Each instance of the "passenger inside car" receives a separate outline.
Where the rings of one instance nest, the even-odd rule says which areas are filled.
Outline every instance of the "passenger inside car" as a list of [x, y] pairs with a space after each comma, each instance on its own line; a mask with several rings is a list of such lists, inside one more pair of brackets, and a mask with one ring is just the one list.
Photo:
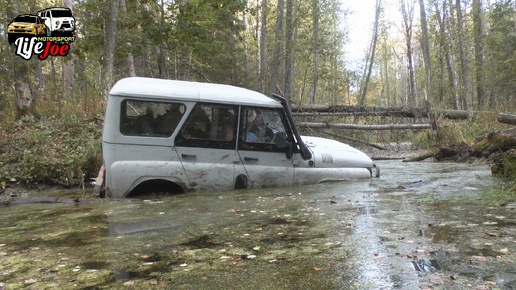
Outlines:
[[250, 109], [245, 112], [247, 113], [247, 121], [245, 127], [245, 133], [246, 131], [245, 140], [247, 142], [257, 142], [262, 131], [263, 121], [263, 119], [259, 110]]
[[183, 114], [180, 110], [181, 105], [177, 104], [173, 104], [165, 113], [156, 117], [154, 124], [154, 129], [155, 127], [154, 133], [166, 136], [170, 136], [178, 124], [181, 119]]
[[218, 139], [222, 139], [228, 141], [230, 141], [234, 139], [234, 133], [235, 121], [234, 114], [231, 112], [227, 110], [221, 110], [219, 115], [220, 119], [220, 125], [221, 131], [220, 129], [221, 134], [220, 134]]

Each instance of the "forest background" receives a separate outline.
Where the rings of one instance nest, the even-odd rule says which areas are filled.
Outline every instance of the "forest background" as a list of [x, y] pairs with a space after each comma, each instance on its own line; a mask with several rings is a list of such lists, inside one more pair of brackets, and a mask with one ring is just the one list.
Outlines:
[[[84, 184], [85, 177], [94, 175], [100, 164], [100, 126], [107, 93], [115, 81], [128, 76], [138, 76], [230, 84], [255, 90], [265, 94], [278, 93], [286, 96], [292, 105], [331, 104], [411, 108], [423, 107], [435, 110], [447, 109], [508, 112], [514, 112], [516, 107], [516, 0], [391, 0], [399, 13], [399, 19], [386, 15], [383, 0], [367, 0], [375, 3], [369, 44], [361, 64], [352, 68], [344, 60], [345, 48], [352, 40], [348, 38], [347, 28], [358, 23], [346, 23], [347, 12], [338, 0], [169, 0], [137, 0], [25, 1], [0, 1], [0, 15], [3, 26], [0, 35], [6, 41], [0, 41], [0, 149], [0, 179], [4, 188], [8, 182], [53, 183], [65, 185]], [[67, 57], [52, 57], [42, 61], [34, 57], [28, 62], [14, 54], [13, 47], [7, 43], [6, 26], [17, 14], [34, 13], [42, 8], [62, 6], [71, 8], [76, 19], [76, 39]]]

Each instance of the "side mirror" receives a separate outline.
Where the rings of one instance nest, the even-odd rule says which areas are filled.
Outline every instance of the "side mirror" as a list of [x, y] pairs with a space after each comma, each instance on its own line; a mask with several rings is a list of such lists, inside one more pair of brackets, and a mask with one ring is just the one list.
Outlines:
[[286, 153], [286, 155], [288, 159], [292, 158], [293, 154], [292, 143], [287, 141], [287, 134], [284, 132], [277, 132], [275, 138], [275, 146], [279, 149], [283, 150], [288, 148], [288, 150]]

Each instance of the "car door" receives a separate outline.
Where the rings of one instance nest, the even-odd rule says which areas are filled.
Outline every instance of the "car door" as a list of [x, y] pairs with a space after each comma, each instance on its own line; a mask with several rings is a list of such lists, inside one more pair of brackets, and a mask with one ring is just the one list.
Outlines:
[[240, 161], [236, 152], [236, 145], [237, 107], [214, 104], [200, 103], [193, 108], [188, 118], [175, 139], [175, 147], [189, 180], [191, 188], [196, 191], [203, 190], [228, 190], [234, 188], [234, 181], [235, 167]]
[[282, 110], [274, 108], [242, 107], [241, 112], [239, 136], [238, 153], [243, 164], [249, 179], [249, 187], [257, 188], [266, 187], [284, 186], [293, 184], [294, 173], [292, 160], [292, 154], [288, 154], [292, 149], [290, 144], [287, 144], [287, 140], [292, 140], [292, 136], [284, 131], [288, 128], [285, 116]]

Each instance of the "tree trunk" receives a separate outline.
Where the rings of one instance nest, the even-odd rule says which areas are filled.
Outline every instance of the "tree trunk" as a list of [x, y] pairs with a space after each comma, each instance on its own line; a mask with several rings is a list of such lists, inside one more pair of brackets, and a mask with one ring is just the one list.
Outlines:
[[112, 85], [113, 81], [114, 55], [116, 42], [117, 32], [117, 28], [119, 5], [119, 0], [110, 1], [109, 10], [107, 22], [105, 31], [104, 42], [104, 56], [102, 70], [102, 78], [101, 80], [103, 85], [104, 96], [107, 96], [109, 89]]
[[317, 89], [319, 73], [319, 45], [318, 41], [319, 37], [319, 4], [318, 0], [312, 0], [312, 22], [313, 28], [312, 32], [313, 32], [312, 36], [313, 50], [313, 63], [312, 80], [311, 103], [314, 104], [316, 103]]
[[[126, 59], [127, 71], [127, 75], [130, 77], [135, 77], [136, 75], [135, 67], [134, 62], [134, 57], [132, 51], [132, 45], [128, 40], [126, 43], [127, 51], [128, 51]], [[119, 0], [120, 10], [120, 12], [124, 15], [128, 14], [127, 13], [126, 0]], [[121, 32], [125, 35], [128, 35], [129, 33], [127, 26], [124, 25], [123, 32]]]
[[360, 130], [403, 130], [407, 129], [414, 130], [418, 130], [431, 129], [431, 124], [400, 124], [378, 125], [365, 125], [355, 124], [333, 123], [328, 123], [306, 122], [299, 122], [298, 125], [301, 128], [333, 128], [337, 129]]
[[273, 61], [271, 67], [271, 76], [269, 88], [271, 93], [277, 92], [276, 87], [283, 87], [278, 85], [278, 72], [280, 68], [280, 55], [283, 41], [282, 40], [283, 36], [284, 6], [284, 0], [278, 0], [277, 13], [276, 23], [275, 40], [274, 46]]
[[455, 69], [451, 60], [453, 51], [456, 51], [455, 46], [456, 41], [457, 37], [455, 19], [453, 5], [453, 0], [448, 0], [448, 5], [443, 4], [443, 11], [449, 11], [449, 16], [444, 24], [444, 28], [448, 33], [443, 34], [447, 40], [446, 47], [446, 61], [448, 73], [449, 85], [453, 95], [453, 100], [454, 109], [463, 109], [463, 105], [461, 103], [461, 98], [458, 87], [457, 74]]
[[415, 87], [415, 75], [413, 63], [412, 48], [411, 42], [412, 32], [413, 5], [408, 6], [408, 12], [405, 4], [405, 0], [400, 0], [403, 19], [403, 22], [405, 33], [406, 51], [407, 55], [409, 78], [409, 93], [408, 91], [409, 99], [409, 107], [413, 107], [417, 106], [417, 103]]
[[472, 96], [471, 91], [471, 85], [469, 80], [468, 71], [469, 71], [468, 66], [468, 61], [466, 55], [466, 49], [465, 47], [466, 43], [463, 28], [464, 23], [460, 4], [461, 0], [456, 0], [457, 24], [457, 31], [459, 46], [460, 65], [461, 65], [460, 75], [460, 79], [462, 83], [463, 87], [462, 100], [464, 109], [468, 109], [468, 99], [467, 101], [468, 96]]
[[421, 36], [421, 44], [423, 56], [425, 71], [425, 78], [426, 90], [425, 99], [430, 105], [433, 101], [432, 78], [431, 71], [431, 67], [430, 50], [427, 24], [426, 13], [425, 9], [424, 0], [419, 0], [420, 12]]
[[[389, 72], [388, 59], [389, 61], [388, 52], [388, 45], [387, 40], [386, 38], [383, 47], [383, 54], [384, 62], [383, 60], [384, 70], [384, 75], [386, 91], [386, 106], [389, 107], [391, 106], [391, 101], [390, 94], [391, 96], [390, 81], [389, 76], [390, 76]], [[394, 99], [395, 101], [395, 96]]]
[[[168, 79], [169, 77], [168, 73], [166, 56], [165, 56], [167, 48], [165, 37], [164, 35], [165, 31], [162, 29], [159, 34], [160, 38], [160, 43], [155, 46], [155, 51], [157, 55], [157, 63], [159, 71], [159, 78]], [[164, 0], [161, 0], [161, 4], [159, 5], [160, 11], [160, 25], [162, 28], [166, 28], [165, 15], [165, 9], [164, 4], [165, 6]]]
[[293, 70], [293, 29], [294, 31], [293, 12], [294, 0], [286, 0], [286, 29], [285, 52], [285, 76], [284, 91], [287, 101], [290, 105], [290, 99], [292, 94]]
[[259, 50], [260, 48], [259, 61], [260, 73], [259, 77], [260, 81], [260, 91], [265, 94], [270, 93], [266, 91], [266, 85], [265, 87], [266, 82], [267, 70], [267, 37], [268, 35], [267, 30], [267, 26], [268, 8], [267, 10], [268, 0], [262, 0], [261, 7], [261, 24], [260, 39], [260, 43]]
[[[28, 65], [31, 64], [15, 54], [15, 46], [10, 46], [11, 47], [9, 54], [12, 59], [11, 61], [12, 67], [12, 77], [14, 88], [14, 98], [16, 106], [16, 110], [15, 117], [18, 118], [24, 115], [31, 114], [34, 109], [33, 105], [34, 103], [34, 99], [27, 78], [29, 74], [29, 69]], [[20, 11], [21, 7], [19, 0], [16, 0], [12, 5], [8, 5], [6, 11], [7, 17], [10, 19], [14, 19], [17, 14], [15, 11]], [[13, 8], [17, 6], [17, 9]]]
[[484, 86], [484, 69], [483, 54], [484, 56], [483, 47], [483, 41], [482, 18], [482, 4], [480, 0], [473, 0], [473, 7], [472, 12], [473, 16], [474, 36], [475, 69], [476, 87], [477, 105], [477, 109], [481, 109], [486, 107], [485, 101]]
[[[69, 98], [73, 98], [73, 94], [75, 81], [75, 72], [73, 56], [68, 55], [65, 59], [62, 59], [62, 87], [63, 99]], [[63, 6], [69, 8], [73, 12], [73, 0], [62, 0]], [[70, 43], [71, 50], [73, 46], [73, 43]]]
[[41, 100], [45, 97], [44, 92], [44, 80], [42, 68], [42, 61], [35, 57], [33, 61], [34, 61], [34, 67], [35, 71], [34, 76], [35, 74], [34, 98], [37, 100]]
[[371, 40], [371, 44], [370, 55], [368, 62], [369, 65], [364, 84], [361, 89], [361, 94], [359, 104], [359, 106], [363, 106], [365, 103], [367, 92], [368, 86], [372, 72], [372, 68], [374, 64], [374, 59], [375, 55], [378, 36], [379, 25], [379, 21], [381, 9], [381, 0], [376, 0], [376, 6], [375, 19], [373, 31], [373, 35]]
[[516, 115], [514, 114], [508, 114], [500, 113], [497, 118], [498, 122], [507, 124], [516, 125]]

